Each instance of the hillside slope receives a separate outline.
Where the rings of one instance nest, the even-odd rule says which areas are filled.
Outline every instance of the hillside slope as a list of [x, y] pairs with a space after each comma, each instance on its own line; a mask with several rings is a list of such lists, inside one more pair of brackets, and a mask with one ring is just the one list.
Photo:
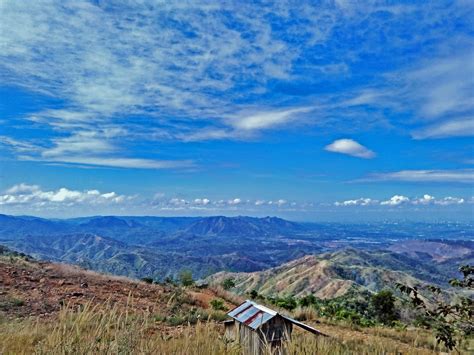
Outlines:
[[[36, 261], [27, 256], [13, 252], [0, 245], [0, 318], [19, 318], [36, 316], [49, 318], [57, 315], [61, 307], [66, 305], [71, 308], [81, 305], [101, 305], [108, 304], [123, 310], [146, 312], [160, 314], [160, 317], [180, 316], [184, 317], [194, 309], [200, 308], [205, 310], [210, 307], [207, 301], [218, 297], [210, 290], [191, 289], [186, 291], [172, 285], [164, 285], [150, 284], [137, 280], [89, 271], [70, 265]], [[234, 306], [226, 303], [229, 308]]]
[[210, 277], [211, 283], [220, 284], [227, 278], [234, 278], [236, 285], [236, 292], [245, 293], [255, 289], [260, 293], [269, 296], [284, 296], [288, 295], [301, 296], [311, 293], [320, 298], [332, 298], [342, 296], [351, 289], [377, 291], [387, 287], [393, 288], [396, 282], [415, 285], [431, 282], [443, 284], [447, 281], [441, 276], [431, 262], [424, 263], [404, 255], [383, 251], [376, 251], [370, 252], [352, 249], [347, 249], [319, 255], [309, 255], [273, 268], [258, 272], [246, 273], [230, 273], [222, 272]]

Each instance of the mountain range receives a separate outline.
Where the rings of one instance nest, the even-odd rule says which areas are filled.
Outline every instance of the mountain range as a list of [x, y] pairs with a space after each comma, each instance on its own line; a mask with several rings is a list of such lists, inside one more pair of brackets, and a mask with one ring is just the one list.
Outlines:
[[[398, 253], [386, 250], [380, 250], [368, 251], [349, 248], [318, 255], [308, 255], [273, 268], [261, 271], [246, 273], [237, 273], [221, 272], [209, 277], [210, 284], [222, 284], [225, 279], [233, 279], [235, 283], [234, 291], [243, 294], [256, 290], [262, 295], [276, 297], [295, 296], [299, 297], [312, 294], [320, 298], [333, 298], [342, 296], [351, 291], [379, 291], [385, 288], [395, 288], [396, 283], [401, 283], [413, 286], [432, 284], [445, 288], [449, 287], [448, 280], [454, 277], [459, 277], [457, 270], [460, 259], [465, 263], [472, 263], [474, 259], [474, 243], [469, 243], [470, 251], [468, 255], [464, 254], [465, 246], [451, 244], [453, 257], [447, 258], [442, 262], [438, 262], [427, 252], [416, 257], [403, 253]], [[428, 245], [435, 243], [439, 245], [441, 241], [427, 241]], [[422, 244], [423, 240], [416, 243]]]
[[[311, 264], [306, 266], [337, 280], [335, 270], [342, 265], [357, 265], [361, 260], [372, 263], [363, 267], [384, 268], [399, 272], [406, 272], [413, 277], [428, 280], [427, 275], [432, 275], [430, 280], [440, 283], [446, 282], [446, 277], [453, 275], [456, 265], [472, 258], [473, 249], [472, 241], [473, 229], [471, 225], [448, 224], [422, 225], [418, 223], [355, 225], [297, 223], [274, 217], [257, 218], [241, 216], [237, 217], [131, 217], [101, 216], [66, 219], [48, 219], [26, 216], [14, 216], [0, 215], [0, 243], [20, 252], [24, 252], [38, 259], [76, 264], [94, 270], [138, 278], [149, 277], [159, 280], [169, 277], [175, 277], [184, 269], [192, 271], [194, 278], [202, 278], [218, 272], [250, 273], [254, 272], [273, 273], [274, 268], [289, 267], [300, 259]], [[318, 261], [321, 257], [332, 265], [330, 270]], [[267, 289], [264, 276], [258, 284]], [[352, 251], [341, 255], [337, 253], [348, 248]], [[370, 288], [370, 281], [363, 281], [362, 286]], [[242, 282], [242, 289], [252, 282]], [[295, 286], [295, 290], [300, 290], [302, 286]]]

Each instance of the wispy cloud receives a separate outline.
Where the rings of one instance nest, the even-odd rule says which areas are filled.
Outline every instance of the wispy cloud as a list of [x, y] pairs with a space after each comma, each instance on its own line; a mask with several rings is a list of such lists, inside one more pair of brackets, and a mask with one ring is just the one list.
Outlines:
[[[126, 139], [149, 143], [159, 139], [187, 141], [252, 138], [256, 132], [277, 128], [286, 128], [297, 122], [307, 122], [332, 128], [354, 126], [351, 122], [359, 119], [369, 126], [368, 119], [379, 120], [374, 112], [361, 118], [354, 106], [361, 105], [380, 108], [408, 107], [419, 115], [445, 122], [465, 116], [473, 107], [469, 95], [472, 90], [472, 63], [464, 52], [450, 56], [440, 53], [438, 59], [384, 76], [376, 74], [372, 89], [350, 87], [349, 91], [363, 93], [348, 99], [347, 92], [295, 94], [274, 87], [284, 87], [289, 83], [298, 83], [300, 87], [324, 87], [325, 80], [351, 75], [352, 67], [369, 53], [375, 57], [398, 52], [402, 48], [426, 48], [427, 52], [434, 50], [425, 43], [449, 42], [456, 29], [436, 26], [444, 19], [469, 17], [461, 3], [448, 7], [434, 4], [428, 8], [423, 4], [395, 5], [368, 2], [356, 7], [345, 1], [317, 4], [309, 2], [265, 4], [223, 2], [211, 5], [182, 2], [147, 4], [141, 2], [119, 3], [78, 1], [62, 3], [51, 1], [34, 2], [4, 1], [2, 5], [1, 57], [0, 70], [4, 83], [57, 99], [61, 105], [28, 114], [25, 118], [50, 131], [39, 145], [28, 141], [8, 145], [18, 151], [40, 149], [31, 157], [42, 161], [46, 157], [70, 155], [74, 149], [75, 159], [89, 159], [81, 149], [88, 141], [98, 148], [96, 161], [110, 162], [112, 158], [123, 159], [122, 142], [107, 135], [105, 127], [115, 126], [128, 133]], [[316, 104], [327, 103], [315, 112], [312, 120], [307, 120]], [[394, 66], [406, 67], [405, 55]], [[370, 155], [369, 151], [356, 154], [364, 158]], [[419, 35], [406, 35], [406, 28]], [[130, 123], [129, 116], [142, 118]], [[350, 41], [340, 33], [351, 33]], [[126, 158], [142, 159], [141, 155]]]
[[28, 152], [28, 153], [42, 150], [42, 148], [31, 143], [22, 141], [5, 136], [0, 136], [0, 145], [3, 145], [9, 148], [11, 148], [15, 151], [21, 153]]
[[247, 131], [258, 130], [277, 127], [296, 120], [303, 114], [315, 109], [311, 107], [303, 107], [299, 108], [293, 108], [275, 111], [269, 111], [259, 112], [247, 115], [243, 114], [239, 117], [232, 119], [231, 124], [237, 129]]
[[372, 151], [365, 147], [359, 143], [351, 139], [339, 139], [326, 146], [325, 149], [327, 151], [349, 155], [360, 158], [369, 159], [374, 158], [376, 154]]
[[418, 139], [435, 139], [439, 138], [460, 137], [474, 136], [474, 117], [469, 117], [467, 118], [459, 119], [438, 123], [424, 128], [418, 131], [414, 131], [412, 134], [413, 138]]
[[372, 174], [365, 178], [356, 180], [360, 182], [369, 181], [395, 181], [418, 182], [440, 182], [473, 183], [474, 181], [474, 169], [461, 169], [457, 170], [405, 170], [394, 172]]
[[[113, 167], [120, 168], [154, 169], [167, 169], [190, 168], [195, 166], [192, 161], [155, 160], [150, 159], [128, 158], [117, 158], [111, 157], [111, 158], [96, 156], [91, 156], [83, 155], [81, 156], [59, 156], [52, 158], [46, 158], [41, 161], [52, 162], [67, 163], [91, 166]], [[27, 157], [23, 158], [27, 160]]]

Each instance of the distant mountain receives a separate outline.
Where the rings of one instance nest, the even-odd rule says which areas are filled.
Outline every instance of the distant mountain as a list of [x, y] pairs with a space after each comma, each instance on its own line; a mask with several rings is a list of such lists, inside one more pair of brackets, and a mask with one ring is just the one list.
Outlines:
[[394, 252], [409, 255], [415, 257], [419, 257], [424, 254], [429, 256], [438, 262], [443, 262], [455, 258], [463, 258], [474, 257], [474, 241], [457, 241], [445, 240], [439, 239], [441, 240], [408, 240], [401, 243], [393, 243], [388, 249]]
[[209, 279], [211, 283], [220, 284], [227, 278], [234, 278], [236, 285], [236, 291], [242, 293], [249, 292], [254, 289], [267, 296], [302, 296], [308, 294], [313, 294], [320, 298], [332, 298], [344, 295], [350, 290], [360, 290], [378, 291], [384, 288], [394, 288], [397, 282], [413, 285], [433, 283], [447, 287], [448, 278], [441, 274], [431, 260], [423, 261], [403, 255], [386, 251], [367, 251], [351, 249], [347, 249], [329, 253], [318, 255], [308, 255], [276, 267], [267, 270], [248, 273], [231, 273], [223, 272], [212, 275]]
[[239, 236], [244, 235], [247, 237], [260, 237], [280, 234], [281, 233], [293, 233], [304, 229], [301, 225], [278, 218], [274, 217], [257, 218], [247, 217], [232, 217], [217, 216], [202, 218], [193, 223], [183, 231], [183, 234], [188, 234], [204, 236], [217, 236], [221, 235], [232, 236]]
[[[346, 253], [344, 263], [364, 267], [375, 265], [396, 270], [412, 269], [412, 276], [422, 278], [431, 273], [433, 281], [440, 282], [447, 275], [452, 275], [456, 265], [470, 258], [472, 247], [470, 240], [452, 241], [457, 235], [467, 239], [472, 233], [472, 225], [425, 225], [425, 229], [419, 224], [402, 226], [393, 224], [357, 225], [296, 223], [275, 217], [258, 218], [241, 216], [235, 217], [216, 216], [212, 217], [170, 217], [98, 216], [67, 219], [45, 219], [27, 216], [12, 216], [0, 215], [0, 243], [42, 259], [78, 264], [97, 270], [135, 277], [154, 277], [160, 279], [170, 276], [176, 276], [183, 269], [190, 269], [196, 278], [204, 277], [219, 271], [238, 272], [251, 272], [265, 270], [311, 254], [319, 254], [349, 247], [361, 250], [391, 250], [393, 257], [377, 264], [378, 259], [368, 254], [363, 257]], [[444, 241], [423, 240], [413, 241], [409, 238], [410, 233], [419, 234], [422, 229], [433, 235], [443, 234]], [[426, 266], [417, 273], [420, 263]]]
[[117, 217], [111, 216], [104, 217], [98, 217], [92, 218], [78, 225], [81, 227], [86, 228], [122, 228], [135, 227], [139, 227], [142, 225], [136, 222], [134, 223], [129, 223], [125, 220]]
[[[303, 255], [307, 252], [320, 250], [316, 243], [306, 242], [298, 246], [299, 242], [289, 240], [302, 229], [298, 224], [277, 218], [223, 217], [209, 217], [197, 218], [182, 217], [174, 218], [152, 217], [125, 217], [103, 216], [62, 220], [51, 220], [22, 217], [2, 216], [4, 221], [0, 225], [0, 242], [20, 251], [29, 253], [40, 259], [74, 263], [98, 270], [136, 277], [152, 276], [161, 279], [167, 276], [175, 276], [183, 269], [191, 269], [196, 277], [203, 277], [220, 270], [239, 271], [251, 271], [260, 270]], [[294, 247], [289, 249], [290, 242]]]
[[13, 238], [24, 235], [33, 233], [38, 234], [58, 234], [67, 232], [69, 227], [67, 223], [62, 221], [58, 221], [26, 216], [20, 217], [4, 215], [0, 214], [0, 237], [7, 238]]

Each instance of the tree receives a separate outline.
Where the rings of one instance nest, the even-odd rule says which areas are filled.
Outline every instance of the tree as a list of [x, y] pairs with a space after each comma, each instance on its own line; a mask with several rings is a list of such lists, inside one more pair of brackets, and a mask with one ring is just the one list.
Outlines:
[[230, 290], [230, 289], [235, 287], [235, 282], [233, 278], [226, 278], [222, 283], [222, 287], [226, 290]]
[[140, 280], [146, 283], [152, 284], [154, 282], [153, 278], [147, 277], [145, 277]]
[[395, 305], [395, 298], [393, 294], [390, 290], [383, 290], [371, 296], [370, 304], [375, 317], [381, 323], [389, 325], [394, 321], [398, 319], [398, 317]]
[[179, 274], [181, 284], [186, 287], [194, 284], [192, 273], [190, 270], [184, 270], [180, 272], [180, 276]]
[[258, 292], [254, 289], [250, 291], [249, 295], [251, 299], [255, 299], [259, 296]]
[[[450, 350], [455, 349], [457, 344], [457, 336], [466, 337], [474, 333], [474, 326], [472, 320], [474, 317], [474, 301], [470, 298], [459, 295], [456, 302], [450, 303], [445, 302], [441, 296], [441, 288], [430, 285], [424, 287], [423, 290], [428, 291], [435, 300], [431, 302], [426, 300], [426, 298], [420, 295], [420, 289], [401, 284], [397, 284], [398, 289], [409, 297], [414, 307], [422, 311], [427, 323], [434, 331], [438, 343], [442, 342]], [[474, 289], [474, 266], [467, 265], [459, 267], [459, 271], [463, 274], [463, 279], [454, 279], [450, 280], [451, 286], [472, 290]]]
[[297, 302], [295, 298], [291, 296], [287, 296], [289, 297], [275, 299], [277, 300], [276, 301], [275, 304], [279, 307], [283, 308], [287, 310], [292, 310], [296, 308], [297, 306]]
[[309, 294], [309, 295], [302, 297], [299, 301], [300, 306], [303, 307], [308, 307], [312, 305], [316, 305], [318, 300], [317, 299], [313, 294]]

